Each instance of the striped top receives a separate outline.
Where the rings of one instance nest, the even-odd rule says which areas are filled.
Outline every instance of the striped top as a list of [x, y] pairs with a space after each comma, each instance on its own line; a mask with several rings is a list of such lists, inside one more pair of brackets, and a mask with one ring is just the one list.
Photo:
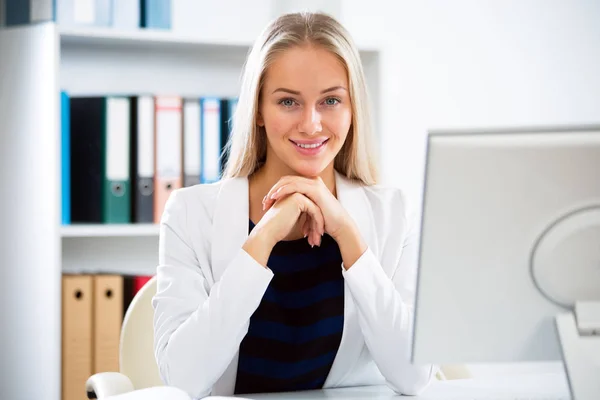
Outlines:
[[[320, 247], [311, 248], [306, 239], [278, 242], [273, 249], [267, 264], [274, 275], [256, 311], [251, 317], [248, 331], [240, 346], [235, 394], [278, 392], [317, 389], [322, 388], [336, 355], [342, 337], [344, 314], [344, 282], [341, 269], [342, 258], [336, 241], [325, 233]], [[254, 225], [250, 220], [250, 231]]]

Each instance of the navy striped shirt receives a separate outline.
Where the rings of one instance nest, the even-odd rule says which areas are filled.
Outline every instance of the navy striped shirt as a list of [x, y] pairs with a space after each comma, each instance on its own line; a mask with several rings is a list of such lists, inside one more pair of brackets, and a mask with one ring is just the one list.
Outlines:
[[[257, 309], [251, 317], [248, 332], [240, 345], [235, 394], [277, 392], [318, 389], [322, 388], [336, 355], [342, 337], [344, 314], [344, 282], [341, 269], [342, 260], [339, 248], [334, 239], [325, 233], [320, 247], [311, 248], [306, 239], [278, 242], [273, 249], [266, 265], [275, 273]], [[250, 231], [254, 225], [250, 220]]]

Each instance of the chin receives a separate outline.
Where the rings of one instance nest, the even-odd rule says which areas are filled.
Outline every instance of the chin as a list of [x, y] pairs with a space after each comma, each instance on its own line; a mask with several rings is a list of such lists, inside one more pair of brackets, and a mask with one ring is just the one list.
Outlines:
[[293, 171], [297, 174], [304, 177], [311, 178], [315, 177], [320, 176], [325, 169], [325, 167], [320, 165], [304, 165], [300, 166], [296, 165], [297, 166], [290, 166]]

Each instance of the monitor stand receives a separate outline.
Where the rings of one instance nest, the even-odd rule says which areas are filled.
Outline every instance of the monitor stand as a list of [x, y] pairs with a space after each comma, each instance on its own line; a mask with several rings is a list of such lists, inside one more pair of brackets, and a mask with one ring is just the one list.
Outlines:
[[571, 393], [572, 400], [600, 400], [600, 302], [596, 301], [589, 302], [576, 302], [574, 312], [561, 314], [556, 316], [556, 325], [562, 350], [562, 356]]

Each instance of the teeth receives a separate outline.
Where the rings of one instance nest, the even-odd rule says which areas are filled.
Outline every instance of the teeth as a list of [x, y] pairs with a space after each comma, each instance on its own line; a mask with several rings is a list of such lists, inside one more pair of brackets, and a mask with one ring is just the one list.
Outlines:
[[312, 144], [301, 144], [295, 143], [297, 146], [302, 148], [309, 149], [320, 147], [324, 142], [320, 142], [322, 143]]

